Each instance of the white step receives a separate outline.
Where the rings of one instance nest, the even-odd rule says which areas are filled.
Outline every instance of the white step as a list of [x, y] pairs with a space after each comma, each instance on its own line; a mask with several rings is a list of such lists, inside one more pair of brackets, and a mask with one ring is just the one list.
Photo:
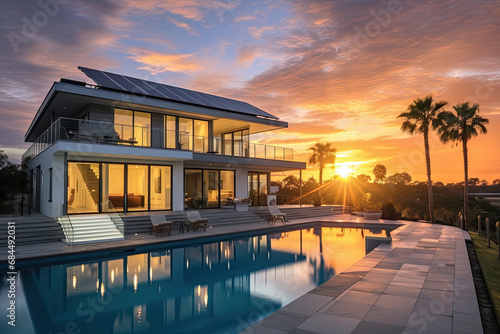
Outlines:
[[[110, 216], [106, 214], [100, 215], [83, 215], [69, 216], [70, 224], [66, 222], [66, 224], [71, 230], [68, 237], [72, 239], [72, 244], [86, 243], [119, 240], [123, 240], [124, 236], [117, 228]], [[63, 218], [64, 221], [67, 218]]]

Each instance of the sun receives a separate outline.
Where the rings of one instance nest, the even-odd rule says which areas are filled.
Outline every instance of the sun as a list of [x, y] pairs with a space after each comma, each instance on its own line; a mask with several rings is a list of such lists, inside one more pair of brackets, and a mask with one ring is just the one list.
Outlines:
[[345, 178], [347, 177], [355, 171], [349, 166], [345, 164], [342, 164], [344, 165], [340, 165], [337, 169], [337, 173], [343, 178]]

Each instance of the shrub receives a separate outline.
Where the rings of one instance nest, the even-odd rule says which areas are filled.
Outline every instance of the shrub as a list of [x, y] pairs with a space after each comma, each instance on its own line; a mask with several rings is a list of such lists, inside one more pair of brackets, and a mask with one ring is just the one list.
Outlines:
[[393, 203], [391, 202], [384, 202], [382, 205], [382, 219], [397, 220], [398, 217], [397, 216], [396, 209]]
[[312, 196], [311, 200], [311, 204], [316, 207], [321, 206], [322, 204], [322, 199], [320, 195], [316, 193]]

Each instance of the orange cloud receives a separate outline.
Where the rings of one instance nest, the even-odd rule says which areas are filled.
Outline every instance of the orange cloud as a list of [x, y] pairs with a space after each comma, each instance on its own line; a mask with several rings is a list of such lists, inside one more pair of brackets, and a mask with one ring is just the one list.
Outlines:
[[136, 61], [145, 65], [138, 68], [149, 71], [152, 75], [167, 72], [174, 72], [181, 73], [197, 71], [202, 67], [194, 60], [194, 56], [189, 54], [166, 54], [153, 52], [151, 51], [137, 50], [138, 54], [128, 57]]

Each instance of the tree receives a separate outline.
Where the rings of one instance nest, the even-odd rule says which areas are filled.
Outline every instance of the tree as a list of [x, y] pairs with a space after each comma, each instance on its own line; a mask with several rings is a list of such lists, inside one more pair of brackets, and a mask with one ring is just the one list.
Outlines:
[[323, 144], [318, 142], [313, 146], [308, 149], [313, 151], [311, 155], [308, 160], [308, 164], [312, 166], [319, 166], [319, 184], [322, 185], [323, 183], [323, 169], [326, 164], [334, 164], [335, 162], [337, 149], [331, 147], [331, 143], [327, 143]]
[[378, 164], [374, 167], [373, 172], [373, 173], [375, 177], [374, 183], [375, 182], [381, 183], [385, 178], [386, 174], [387, 171], [385, 166], [381, 164]]
[[485, 186], [489, 185], [488, 184], [488, 181], [486, 179], [482, 179], [480, 182], [480, 185]]
[[392, 183], [400, 185], [401, 184], [405, 184], [410, 183], [412, 179], [410, 175], [408, 173], [404, 172], [400, 173], [396, 173], [388, 177], [386, 181]]
[[369, 175], [365, 174], [359, 174], [356, 176], [356, 180], [360, 183], [369, 183], [367, 182], [371, 181], [371, 177]]
[[419, 133], [422, 133], [424, 137], [424, 146], [426, 162], [428, 193], [428, 202], [430, 218], [433, 223], [435, 220], [432, 185], [431, 170], [429, 143], [429, 131], [436, 128], [438, 126], [437, 119], [437, 112], [445, 106], [448, 103], [444, 101], [435, 102], [432, 96], [428, 95], [424, 99], [418, 98], [409, 105], [406, 112], [401, 113], [398, 117], [403, 119], [403, 123], [400, 129], [404, 132], [407, 132], [412, 135]]
[[8, 155], [4, 153], [4, 151], [0, 149], [0, 203], [7, 199], [11, 195], [16, 194], [23, 193], [27, 191], [27, 185], [26, 172], [21, 164], [15, 164], [8, 161]]
[[444, 183], [439, 181], [438, 181], [434, 183], [435, 186], [442, 187], [444, 186]]
[[468, 181], [469, 186], [475, 186], [479, 185], [480, 181], [479, 178], [469, 178]]
[[492, 184], [495, 185], [500, 185], [500, 179], [496, 179], [492, 181]]
[[468, 188], [468, 155], [467, 142], [473, 137], [477, 136], [481, 133], [485, 134], [487, 131], [485, 124], [489, 124], [489, 120], [478, 115], [479, 111], [479, 104], [475, 103], [471, 106], [468, 101], [463, 103], [453, 106], [455, 113], [447, 111], [444, 111], [439, 114], [438, 133], [440, 140], [444, 143], [452, 142], [457, 144], [461, 141], [462, 145], [464, 166], [464, 217], [465, 227], [467, 227], [469, 215]]
[[299, 188], [300, 186], [300, 182], [298, 178], [293, 175], [290, 175], [288, 176], [282, 180], [283, 188], [283, 189], [288, 190], [294, 190]]

